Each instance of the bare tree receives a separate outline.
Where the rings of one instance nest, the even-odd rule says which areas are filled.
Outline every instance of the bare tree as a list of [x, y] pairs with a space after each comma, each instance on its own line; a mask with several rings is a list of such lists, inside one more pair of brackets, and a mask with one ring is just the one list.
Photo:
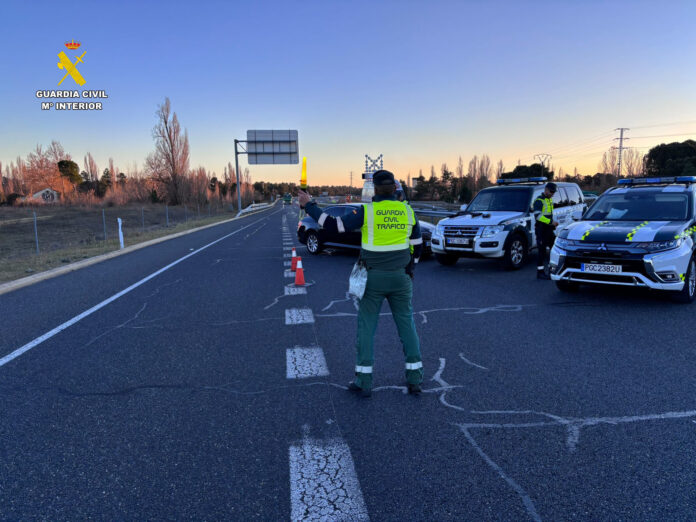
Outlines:
[[88, 175], [91, 181], [98, 181], [99, 175], [99, 170], [97, 164], [89, 151], [84, 158], [84, 167], [85, 171]]
[[463, 180], [464, 172], [464, 166], [463, 161], [461, 156], [459, 156], [457, 165], [456, 169], [456, 173], [457, 177], [460, 182]]
[[478, 174], [478, 158], [479, 157], [475, 156], [469, 161], [467, 174], [468, 182], [472, 191], [476, 193], [478, 184], [477, 182]]
[[58, 168], [58, 162], [64, 159], [71, 160], [70, 156], [64, 152], [63, 148], [57, 141], [53, 141], [45, 151], [41, 145], [37, 145], [36, 149], [27, 156], [27, 164], [24, 175], [24, 180], [27, 184], [30, 193], [46, 188], [50, 188], [59, 192], [64, 192], [62, 184], [63, 179], [60, 175]]
[[604, 153], [601, 161], [598, 166], [599, 171], [604, 174], [612, 174], [616, 175], [618, 168], [618, 153], [616, 149], [612, 148]]
[[622, 168], [625, 167], [625, 174], [630, 177], [639, 176], [643, 173], [643, 169], [644, 155], [634, 148], [630, 148], [625, 150], [622, 157]]
[[484, 154], [481, 158], [479, 162], [478, 172], [479, 176], [479, 180], [485, 180], [489, 183], [492, 170], [491, 167], [491, 161], [488, 155]]
[[149, 155], [146, 161], [147, 170], [154, 179], [166, 188], [168, 199], [174, 205], [182, 203], [185, 189], [185, 179], [189, 171], [189, 144], [187, 132], [182, 132], [176, 113], [171, 114], [171, 103], [169, 98], [165, 98], [165, 102], [159, 106], [156, 113], [158, 120], [152, 132], [155, 143], [155, 151]]
[[501, 178], [503, 173], [505, 172], [505, 168], [504, 164], [502, 160], [499, 160], [499, 161], [496, 166], [495, 175], [496, 173], [496, 178]]

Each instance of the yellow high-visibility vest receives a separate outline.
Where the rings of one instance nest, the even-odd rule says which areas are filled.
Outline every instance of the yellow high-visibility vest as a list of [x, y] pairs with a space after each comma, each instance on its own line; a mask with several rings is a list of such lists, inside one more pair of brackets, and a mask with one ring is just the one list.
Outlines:
[[553, 217], [553, 203], [552, 198], [546, 198], [542, 195], [537, 198], [537, 201], [542, 201], [542, 209], [541, 214], [537, 217], [537, 221], [546, 224], [551, 224]]
[[393, 200], [384, 200], [377, 202], [364, 204], [364, 220], [361, 228], [362, 236], [362, 248], [369, 251], [382, 252], [404, 250], [412, 248], [409, 240], [415, 221], [413, 209], [406, 203]]

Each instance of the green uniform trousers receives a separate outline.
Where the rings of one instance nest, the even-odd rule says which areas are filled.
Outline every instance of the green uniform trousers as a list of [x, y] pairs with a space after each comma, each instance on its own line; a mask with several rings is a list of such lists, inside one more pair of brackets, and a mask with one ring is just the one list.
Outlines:
[[388, 300], [403, 348], [406, 362], [406, 378], [408, 383], [417, 384], [422, 382], [423, 375], [422, 362], [418, 338], [413, 317], [412, 300], [412, 280], [402, 269], [388, 271], [372, 269], [368, 271], [368, 277], [364, 295], [359, 304], [357, 340], [357, 358], [355, 383], [363, 389], [372, 389], [372, 371], [374, 359], [374, 337], [383, 300]]

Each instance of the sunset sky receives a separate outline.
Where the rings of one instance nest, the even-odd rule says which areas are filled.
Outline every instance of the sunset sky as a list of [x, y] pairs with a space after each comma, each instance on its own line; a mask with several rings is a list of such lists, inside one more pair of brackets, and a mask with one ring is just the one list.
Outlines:
[[[446, 162], [453, 169], [460, 155], [466, 164], [472, 155], [488, 154], [494, 164], [501, 158], [508, 170], [542, 152], [553, 153], [552, 164], [569, 172], [595, 173], [603, 151], [616, 144], [617, 127], [630, 127], [628, 145], [642, 148], [696, 136], [695, 1], [546, 1], [472, 2], [436, 1], [169, 2], [1, 2], [3, 69], [0, 103], [0, 161], [5, 165], [37, 146], [57, 139], [81, 166], [84, 154], [91, 152], [102, 170], [111, 156], [122, 170], [142, 165], [153, 144], [151, 134], [157, 106], [167, 95], [190, 137], [192, 168], [201, 165], [220, 175], [228, 161], [234, 162], [233, 138], [244, 138], [248, 129], [299, 129], [300, 153], [307, 156], [310, 184], [347, 184], [351, 169], [358, 185], [366, 154], [384, 154], [385, 166], [403, 178]], [[35, 91], [55, 89], [64, 72], [57, 68], [57, 53], [63, 49], [73, 60], [76, 53], [63, 47], [71, 39], [81, 42], [84, 63], [78, 66], [87, 83], [81, 88], [69, 77], [60, 88], [106, 90], [108, 97], [101, 112], [42, 111]], [[300, 165], [250, 168], [253, 181], [298, 181]]]

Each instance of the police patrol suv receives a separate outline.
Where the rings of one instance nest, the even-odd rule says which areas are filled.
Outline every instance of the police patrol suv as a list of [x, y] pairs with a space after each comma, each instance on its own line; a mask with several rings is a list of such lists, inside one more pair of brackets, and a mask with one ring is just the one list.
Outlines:
[[[432, 236], [431, 248], [437, 259], [442, 265], [454, 265], [460, 257], [500, 258], [508, 269], [519, 269], [525, 262], [531, 249], [536, 247], [536, 243], [532, 208], [533, 202], [544, 190], [545, 177], [529, 178], [499, 179], [496, 186], [481, 190], [468, 206], [462, 204], [462, 210], [454, 217], [441, 220]], [[576, 183], [557, 182], [558, 189], [553, 198], [554, 209], [553, 216], [560, 226], [574, 219], [579, 219], [585, 208], [582, 192]]]
[[559, 231], [550, 257], [551, 276], [561, 291], [575, 290], [580, 283], [606, 284], [641, 287], [674, 292], [676, 300], [683, 302], [693, 302], [696, 289], [696, 269], [694, 258], [696, 187], [696, 176], [620, 179], [617, 187], [608, 190], [594, 203], [580, 221], [570, 224]]

